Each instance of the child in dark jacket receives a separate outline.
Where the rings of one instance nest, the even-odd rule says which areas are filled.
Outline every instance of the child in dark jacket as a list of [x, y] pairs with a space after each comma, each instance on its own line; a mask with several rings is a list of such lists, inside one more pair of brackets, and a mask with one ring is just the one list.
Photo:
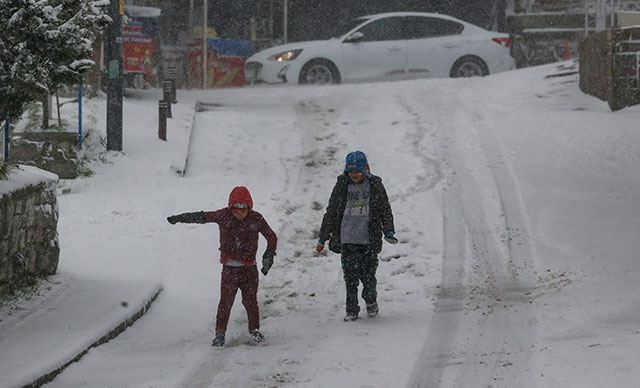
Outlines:
[[316, 251], [321, 253], [327, 240], [330, 250], [341, 255], [342, 268], [346, 287], [346, 312], [345, 321], [357, 320], [360, 309], [358, 302], [358, 284], [362, 283], [362, 296], [365, 301], [368, 317], [375, 317], [378, 313], [376, 272], [378, 264], [378, 256], [382, 248], [382, 236], [389, 243], [394, 244], [398, 242], [394, 235], [394, 227], [393, 216], [385, 188], [380, 177], [371, 174], [365, 154], [359, 150], [347, 154], [344, 173], [339, 176], [331, 194], [321, 226]]
[[172, 224], [179, 222], [184, 223], [217, 223], [220, 231], [220, 260], [223, 265], [221, 280], [221, 291], [216, 320], [216, 335], [213, 341], [212, 346], [223, 346], [225, 342], [225, 335], [231, 309], [238, 289], [241, 290], [243, 304], [247, 312], [248, 318], [248, 329], [256, 343], [264, 340], [264, 336], [259, 330], [259, 311], [257, 299], [258, 277], [256, 262], [256, 254], [258, 246], [258, 233], [262, 234], [267, 240], [267, 247], [262, 257], [262, 273], [266, 276], [273, 263], [277, 244], [277, 237], [261, 214], [252, 209], [253, 205], [251, 196], [247, 188], [241, 186], [233, 189], [229, 198], [228, 207], [213, 211], [200, 211], [170, 216], [166, 219]]

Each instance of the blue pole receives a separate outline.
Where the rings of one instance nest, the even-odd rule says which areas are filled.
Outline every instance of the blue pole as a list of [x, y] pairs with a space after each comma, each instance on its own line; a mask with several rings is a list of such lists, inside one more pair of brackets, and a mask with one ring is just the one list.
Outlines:
[[82, 81], [81, 81], [78, 87], [78, 149], [82, 149]]
[[4, 129], [5, 135], [5, 144], [4, 155], [4, 159], [7, 160], [9, 159], [9, 145], [10, 137], [9, 133], [10, 129], [10, 121], [6, 119], [5, 124], [5, 131]]

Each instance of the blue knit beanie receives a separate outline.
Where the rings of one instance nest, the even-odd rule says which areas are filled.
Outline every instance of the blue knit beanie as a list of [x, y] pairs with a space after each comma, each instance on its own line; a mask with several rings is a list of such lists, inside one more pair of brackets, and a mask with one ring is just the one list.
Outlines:
[[368, 164], [366, 156], [362, 151], [356, 151], [349, 153], [346, 157], [346, 162], [345, 166], [344, 173], [347, 173], [351, 171], [359, 171], [369, 176], [370, 174], [368, 168]]

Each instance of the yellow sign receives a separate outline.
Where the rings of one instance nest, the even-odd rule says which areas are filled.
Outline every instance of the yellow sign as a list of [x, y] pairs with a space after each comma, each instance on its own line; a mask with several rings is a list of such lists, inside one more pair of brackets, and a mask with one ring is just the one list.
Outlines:
[[119, 0], [119, 13], [120, 15], [124, 15], [124, 0]]

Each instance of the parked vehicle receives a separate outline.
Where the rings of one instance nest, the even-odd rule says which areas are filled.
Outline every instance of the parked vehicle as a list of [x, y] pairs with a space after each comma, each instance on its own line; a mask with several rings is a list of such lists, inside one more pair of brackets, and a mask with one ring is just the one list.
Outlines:
[[294, 43], [273, 47], [259, 52], [247, 59], [245, 66], [245, 78], [248, 83], [326, 84], [359, 81], [401, 79], [483, 76], [516, 68], [514, 60], [510, 55], [511, 40], [507, 34], [492, 32], [449, 16], [429, 13], [407, 12], [393, 12], [360, 17], [343, 26], [339, 26], [326, 39]]

